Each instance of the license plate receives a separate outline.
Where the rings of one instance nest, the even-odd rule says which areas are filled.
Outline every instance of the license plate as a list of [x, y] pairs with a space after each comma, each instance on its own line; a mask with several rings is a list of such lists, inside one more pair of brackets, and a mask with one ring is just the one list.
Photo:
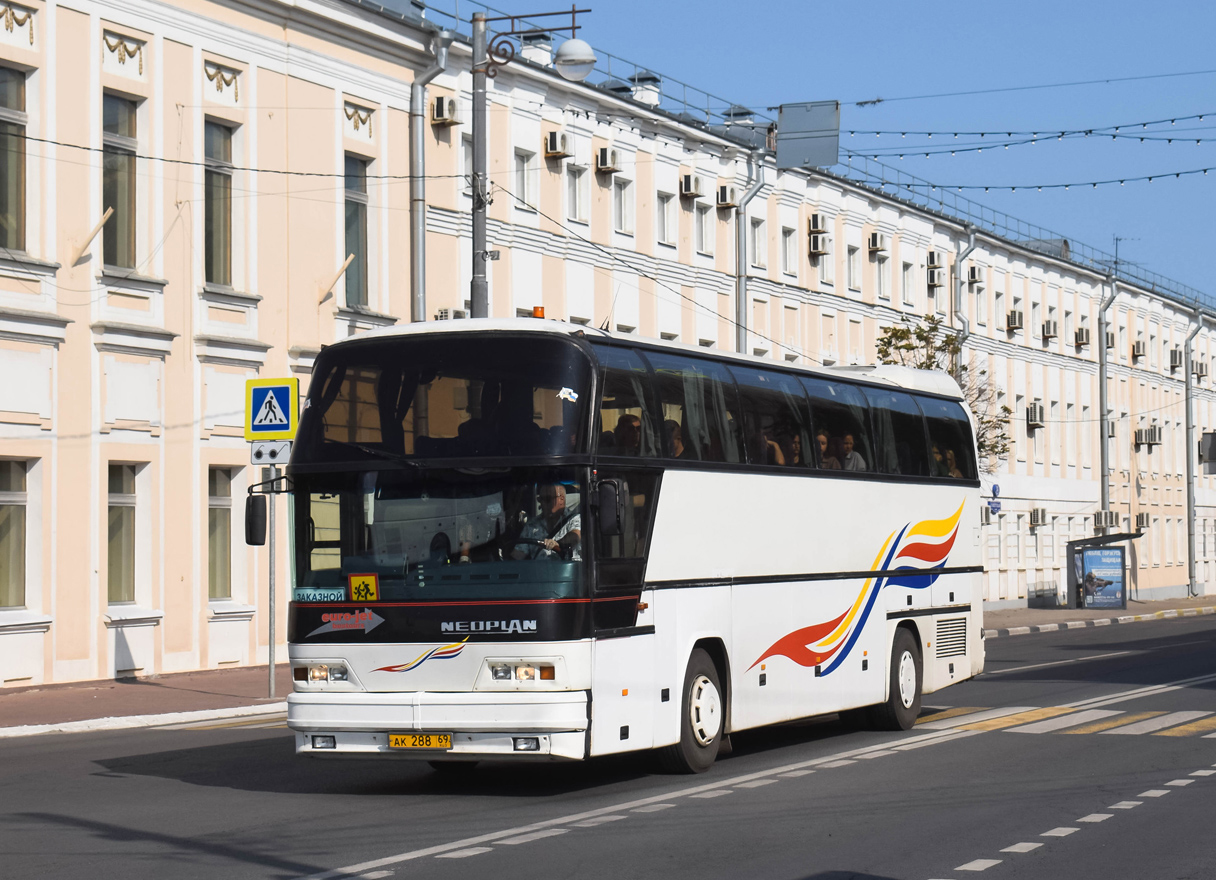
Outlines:
[[387, 736], [390, 749], [450, 750], [452, 747], [452, 735], [448, 733], [427, 733], [423, 734], [405, 733], [391, 733]]

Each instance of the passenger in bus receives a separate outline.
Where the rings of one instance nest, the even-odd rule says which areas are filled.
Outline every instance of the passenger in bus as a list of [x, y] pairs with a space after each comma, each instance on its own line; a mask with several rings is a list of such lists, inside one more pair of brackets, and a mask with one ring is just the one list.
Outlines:
[[956, 455], [953, 449], [946, 449], [945, 454], [945, 458], [948, 474], [951, 478], [962, 479], [964, 475], [957, 466]]
[[791, 466], [800, 467], [806, 466], [802, 454], [802, 438], [801, 431], [796, 430], [793, 434], [790, 440], [791, 453], [788, 459]]
[[664, 428], [667, 444], [667, 448], [668, 456], [672, 458], [681, 458], [685, 456], [686, 450], [682, 440], [682, 431], [679, 423], [673, 419], [669, 419], [664, 421]]
[[581, 515], [576, 511], [567, 511], [566, 506], [566, 489], [559, 484], [542, 485], [539, 490], [541, 513], [528, 521], [520, 531], [519, 540], [512, 551], [512, 558], [518, 560], [564, 558], [581, 561]]
[[867, 465], [863, 457], [854, 450], [854, 436], [850, 433], [846, 433], [842, 439], [842, 444], [841, 469], [848, 471], [863, 471], [867, 470]]
[[943, 454], [939, 445], [933, 443], [932, 450], [934, 459], [932, 476], [944, 477], [949, 475], [945, 460]]
[[618, 455], [636, 456], [640, 453], [641, 435], [641, 420], [638, 416], [626, 413], [619, 418], [614, 434], [615, 444], [614, 453]]
[[825, 469], [842, 469], [839, 460], [833, 455], [829, 453], [829, 449], [830, 437], [827, 431], [822, 429], [817, 432], [816, 438], [819, 448], [820, 466]]

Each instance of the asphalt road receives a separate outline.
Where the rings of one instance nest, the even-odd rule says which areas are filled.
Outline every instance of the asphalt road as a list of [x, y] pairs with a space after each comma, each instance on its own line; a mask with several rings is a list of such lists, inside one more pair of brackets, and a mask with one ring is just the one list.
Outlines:
[[989, 640], [986, 675], [925, 698], [929, 707], [916, 730], [903, 734], [848, 731], [832, 717], [734, 736], [735, 753], [698, 777], [655, 774], [644, 758], [624, 757], [573, 765], [484, 765], [468, 776], [452, 777], [411, 762], [307, 762], [295, 758], [287, 730], [244, 727], [169, 729], [32, 737], [0, 743], [0, 877], [81, 878], [307, 877], [345, 868], [367, 878], [662, 878], [799, 880], [983, 878], [1209, 878], [1216, 875], [1210, 816], [1216, 815], [1216, 736], [1216, 670], [1216, 619], [1192, 618]]

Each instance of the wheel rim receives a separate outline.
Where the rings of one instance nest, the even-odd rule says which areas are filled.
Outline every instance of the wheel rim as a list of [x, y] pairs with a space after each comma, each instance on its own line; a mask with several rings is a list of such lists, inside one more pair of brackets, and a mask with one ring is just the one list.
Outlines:
[[913, 705], [916, 695], [916, 668], [915, 659], [909, 651], [904, 651], [900, 658], [898, 670], [898, 680], [901, 703], [905, 709]]
[[717, 736], [721, 728], [721, 702], [717, 687], [707, 676], [699, 675], [693, 682], [690, 695], [689, 710], [691, 727], [697, 743], [703, 747], [710, 745]]

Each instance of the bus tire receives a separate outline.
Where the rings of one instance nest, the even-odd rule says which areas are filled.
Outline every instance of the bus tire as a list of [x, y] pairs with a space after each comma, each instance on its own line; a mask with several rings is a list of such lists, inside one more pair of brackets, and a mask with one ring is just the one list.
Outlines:
[[912, 728], [919, 714], [921, 706], [923, 677], [922, 657], [916, 640], [908, 629], [902, 627], [896, 630], [892, 645], [888, 700], [871, 708], [871, 719], [875, 728], [881, 730], [908, 730]]
[[709, 656], [703, 649], [697, 648], [691, 654], [685, 677], [682, 694], [679, 742], [659, 751], [660, 765], [668, 772], [689, 774], [704, 772], [715, 762], [724, 736], [725, 707], [717, 669]]

